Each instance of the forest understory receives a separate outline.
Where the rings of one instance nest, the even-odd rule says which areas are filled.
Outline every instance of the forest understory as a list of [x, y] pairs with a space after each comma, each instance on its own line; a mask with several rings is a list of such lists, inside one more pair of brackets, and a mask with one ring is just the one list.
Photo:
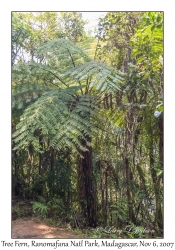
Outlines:
[[54, 237], [107, 238], [162, 238], [164, 233], [163, 199], [164, 195], [163, 176], [163, 117], [163, 12], [108, 12], [105, 16], [100, 18], [96, 30], [87, 32], [85, 28], [85, 22], [81, 13], [77, 12], [12, 12], [12, 236], [17, 238], [22, 236], [25, 223], [29, 223], [33, 231], [37, 223], [42, 224], [45, 231], [53, 229], [53, 233], [36, 232], [33, 236], [26, 232], [25, 237]]

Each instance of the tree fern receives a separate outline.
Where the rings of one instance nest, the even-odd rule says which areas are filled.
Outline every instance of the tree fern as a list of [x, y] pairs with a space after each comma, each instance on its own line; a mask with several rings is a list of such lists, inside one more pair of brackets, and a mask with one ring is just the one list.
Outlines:
[[86, 53], [89, 57], [94, 59], [95, 57], [98, 46], [99, 41], [95, 38], [93, 37], [89, 37], [91, 38], [88, 38], [78, 43], [78, 46], [86, 52]]
[[124, 80], [123, 75], [122, 73], [101, 62], [91, 61], [90, 62], [86, 62], [75, 67], [71, 69], [63, 75], [66, 76], [64, 77], [68, 76], [78, 81], [87, 81], [90, 77], [91, 81], [89, 87], [94, 89], [94, 91], [97, 91], [109, 93], [115, 93], [116, 90], [120, 90], [120, 85], [123, 81]]
[[47, 77], [47, 81], [45, 80], [46, 76], [46, 74], [38, 70], [31, 70], [30, 65], [22, 63], [19, 63], [13, 67], [12, 75], [13, 79], [12, 84], [12, 89], [13, 93], [12, 98], [12, 108], [15, 109], [22, 109], [32, 103], [45, 93], [47, 91], [54, 87], [53, 82], [53, 78], [48, 77], [48, 74]]
[[79, 47], [77, 46], [72, 42], [68, 40], [61, 39], [59, 40], [54, 40], [46, 43], [39, 48], [38, 48], [37, 52], [39, 57], [44, 57], [45, 59], [46, 65], [49, 59], [49, 63], [53, 65], [54, 66], [59, 67], [59, 70], [63, 70], [64, 71], [71, 67], [83, 62], [91, 60], [89, 56]]
[[33, 211], [36, 212], [36, 213], [44, 218], [45, 218], [48, 212], [48, 208], [47, 205], [44, 204], [40, 202], [38, 202], [34, 201], [36, 202], [31, 202]]
[[77, 148], [78, 147], [85, 151], [86, 149], [82, 147], [79, 138], [84, 138], [85, 134], [91, 135], [95, 131], [95, 127], [93, 127], [93, 123], [89, 120], [89, 116], [97, 118], [97, 107], [94, 100], [91, 96], [83, 96], [76, 99], [76, 96], [72, 96], [69, 91], [74, 92], [77, 87], [72, 87], [71, 90], [69, 88], [60, 91], [56, 90], [48, 92], [41, 97], [34, 103], [24, 110], [24, 114], [21, 116], [20, 123], [18, 123], [16, 127], [16, 131], [13, 135], [14, 140], [17, 144], [16, 149], [27, 146], [31, 143], [34, 144], [36, 150], [39, 150], [39, 143], [35, 135], [36, 130], [41, 130], [44, 137], [50, 139], [50, 145], [56, 148], [60, 149], [65, 147], [65, 146]]
[[52, 41], [44, 44], [37, 51], [40, 63], [32, 62], [25, 64], [19, 64], [14, 67], [13, 84], [13, 102], [14, 108], [24, 108], [24, 111], [20, 118], [20, 122], [17, 125], [13, 137], [15, 144], [15, 149], [26, 148], [31, 144], [40, 152], [38, 133], [43, 135], [43, 140], [49, 140], [51, 146], [60, 150], [66, 147], [72, 148], [76, 150], [81, 149], [83, 152], [87, 150], [86, 146], [83, 146], [81, 142], [83, 138], [89, 146], [89, 142], [86, 140], [86, 136], [92, 136], [96, 131], [96, 124], [101, 123], [101, 118], [98, 113], [98, 99], [97, 92], [111, 92], [115, 93], [123, 79], [121, 73], [103, 63], [94, 61], [80, 48], [68, 40], [61, 39]]

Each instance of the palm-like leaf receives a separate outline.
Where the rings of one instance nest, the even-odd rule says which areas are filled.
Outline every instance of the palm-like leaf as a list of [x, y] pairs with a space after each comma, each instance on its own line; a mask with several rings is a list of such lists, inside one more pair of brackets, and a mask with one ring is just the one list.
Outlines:
[[[86, 146], [90, 144], [86, 139], [87, 136], [92, 136], [96, 131], [96, 124], [100, 123], [101, 119], [98, 115], [98, 99], [97, 92], [115, 93], [119, 88], [119, 83], [124, 80], [119, 72], [103, 63], [91, 60], [87, 54], [80, 48], [69, 41], [63, 39], [49, 42], [40, 47], [37, 52], [41, 63], [31, 62], [27, 65], [17, 65], [15, 69], [16, 73], [13, 78], [14, 84], [13, 90], [14, 102], [14, 107], [22, 105], [22, 103], [26, 103], [25, 96], [29, 99], [28, 105], [24, 106], [25, 109], [16, 128], [16, 132], [14, 132], [13, 137], [15, 144], [15, 149], [26, 148], [32, 143], [36, 150], [40, 150], [38, 134], [42, 134], [44, 140], [49, 140], [51, 146], [60, 150], [65, 147], [74, 148], [78, 153], [80, 148], [83, 152], [88, 149], [81, 142], [83, 138], [86, 142]], [[83, 93], [83, 89], [89, 90]], [[90, 92], [92, 88], [94, 91]]]
[[75, 80], [80, 81], [88, 81], [86, 80], [91, 79], [90, 83], [89, 88], [93, 88], [96, 91], [110, 93], [115, 93], [115, 91], [120, 90], [120, 85], [123, 80], [123, 74], [120, 72], [101, 62], [91, 61], [90, 62], [86, 62], [75, 67], [66, 72], [64, 76], [67, 77], [67, 76], [71, 77]]
[[82, 147], [80, 142], [83, 137], [85, 140], [85, 135], [92, 135], [95, 131], [95, 127], [91, 121], [93, 117], [98, 117], [96, 112], [97, 108], [95, 101], [95, 99], [88, 95], [82, 96], [77, 99], [77, 97], [72, 95], [72, 93], [81, 87], [73, 87], [60, 91], [56, 90], [50, 91], [42, 96], [35, 102], [26, 109], [21, 117], [20, 123], [18, 123], [16, 132], [13, 135], [14, 140], [17, 145], [15, 149], [18, 149], [22, 147], [25, 147], [31, 143], [35, 146], [36, 150], [39, 150], [39, 145], [38, 140], [35, 135], [36, 130], [37, 132], [39, 129], [44, 137], [50, 140], [50, 145], [58, 149], [64, 148], [66, 146], [73, 148], [81, 148], [81, 150], [88, 150]]

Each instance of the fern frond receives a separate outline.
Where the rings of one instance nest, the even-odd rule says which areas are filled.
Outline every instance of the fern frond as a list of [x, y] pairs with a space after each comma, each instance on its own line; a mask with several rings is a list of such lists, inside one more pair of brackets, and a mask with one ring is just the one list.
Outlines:
[[66, 73], [64, 77], [71, 77], [76, 80], [80, 81], [82, 80], [86, 80], [90, 78], [92, 79], [89, 87], [94, 89], [94, 91], [103, 91], [107, 93], [113, 93], [117, 90], [120, 90], [120, 85], [124, 80], [124, 74], [109, 66], [101, 62], [91, 61], [90, 62], [86, 62], [73, 68]]
[[[12, 100], [12, 108], [14, 108], [21, 109], [25, 107], [25, 109], [27, 105], [30, 104], [39, 98], [46, 91], [48, 91], [48, 89], [49, 88], [45, 87], [40, 88], [42, 87], [37, 83], [31, 83], [30, 86], [28, 86], [25, 84], [19, 84], [22, 85], [24, 86], [20, 86], [18, 85], [16, 89], [14, 91], [17, 93], [13, 93]], [[23, 88], [21, 92], [18, 93], [20, 87], [22, 87]]]
[[48, 208], [47, 205], [43, 204], [44, 203], [33, 201], [35, 202], [31, 202], [33, 211], [38, 213], [38, 215], [40, 215], [44, 218], [45, 218], [48, 212]]
[[78, 44], [79, 47], [83, 49], [90, 58], [94, 58], [95, 56], [95, 55], [97, 48], [98, 40], [92, 37], [91, 37], [87, 39], [86, 39], [83, 41], [79, 43]]
[[56, 64], [60, 66], [60, 68], [64, 68], [71, 64], [74, 66], [75, 66], [75, 61], [81, 59], [81, 62], [91, 60], [87, 54], [79, 47], [72, 42], [68, 40], [62, 39], [58, 39], [60, 40], [55, 40], [48, 42], [44, 44], [38, 48], [37, 52], [40, 57], [43, 56], [45, 56], [47, 60], [51, 60], [58, 63]]
[[[101, 119], [98, 109], [99, 97], [98, 92], [102, 93], [115, 93], [116, 90], [120, 89], [120, 85], [123, 80], [122, 73], [100, 62], [92, 61], [88, 55], [80, 48], [68, 40], [61, 39], [46, 43], [40, 47], [37, 51], [40, 63], [32, 62], [28, 64], [19, 64], [13, 68], [13, 102], [15, 108], [25, 108], [16, 127], [16, 131], [12, 134], [16, 150], [23, 148], [28, 148], [31, 143], [35, 149], [40, 152], [39, 137], [42, 133], [43, 141], [49, 139], [49, 145], [60, 150], [66, 147], [71, 148], [77, 152], [89, 150], [87, 148], [90, 143], [86, 137], [92, 137], [97, 131], [97, 125], [101, 123]], [[86, 146], [82, 145], [82, 140], [86, 141]]]
[[45, 81], [43, 72], [40, 72], [35, 70], [31, 70], [30, 66], [21, 62], [13, 67], [12, 74], [13, 78], [12, 87], [12, 108], [15, 109], [20, 109], [25, 108], [30, 104], [36, 100], [46, 92], [51, 90], [54, 86], [53, 87], [52, 81], [53, 79], [47, 77], [47, 82]]
[[31, 142], [33, 144], [36, 150], [39, 150], [39, 143], [37, 138], [34, 133], [40, 130], [44, 138], [49, 138], [50, 142], [50, 146], [52, 146], [60, 150], [66, 146], [75, 149], [88, 150], [81, 145], [81, 139], [86, 140], [86, 135], [91, 135], [96, 132], [96, 128], [93, 124], [91, 118], [94, 117], [98, 118], [97, 111], [96, 99], [89, 95], [85, 95], [78, 98], [72, 95], [73, 92], [81, 87], [74, 86], [76, 87], [67, 88], [63, 90], [54, 90], [46, 93], [35, 102], [26, 108], [19, 122], [16, 127], [16, 130], [13, 135], [13, 138], [16, 145], [15, 149], [24, 148], [28, 146]]

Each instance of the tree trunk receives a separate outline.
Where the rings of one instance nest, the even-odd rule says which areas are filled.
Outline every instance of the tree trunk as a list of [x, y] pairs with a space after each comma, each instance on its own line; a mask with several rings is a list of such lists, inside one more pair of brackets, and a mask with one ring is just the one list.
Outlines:
[[129, 161], [126, 157], [125, 159], [125, 163], [126, 177], [126, 181], [127, 191], [126, 189], [128, 204], [128, 217], [129, 221], [134, 222], [132, 223], [136, 224], [136, 220], [133, 209], [132, 193], [131, 186], [131, 182], [130, 184], [131, 178], [131, 170], [129, 165]]
[[155, 227], [158, 227], [162, 232], [163, 228], [163, 218], [161, 205], [160, 200], [160, 177], [157, 177], [156, 171], [154, 167], [154, 163], [153, 146], [153, 142], [151, 138], [150, 145], [150, 164], [151, 174], [153, 182], [155, 197], [155, 204], [156, 208], [155, 215], [155, 219], [154, 224], [155, 222]]
[[[159, 140], [159, 152], [160, 166], [163, 171], [163, 152], [164, 154], [163, 145], [163, 121], [164, 123], [163, 118], [163, 114], [161, 114], [158, 120], [159, 132], [160, 139]], [[162, 175], [162, 181], [163, 179], [163, 173]]]
[[30, 185], [31, 185], [30, 181], [31, 177], [31, 169], [33, 172], [34, 164], [34, 158], [33, 154], [34, 152], [33, 145], [31, 144], [29, 145], [28, 154], [28, 159], [27, 174], [27, 186], [28, 184], [27, 189], [28, 187], [27, 196], [28, 200], [30, 199], [30, 195], [31, 193], [30, 194], [31, 189]]
[[126, 184], [126, 191], [128, 203], [128, 219], [135, 224], [136, 224], [136, 220], [135, 215], [133, 209], [133, 199], [132, 195], [133, 195], [131, 184], [131, 182], [133, 179], [133, 175], [131, 170], [130, 161], [132, 158], [134, 154], [134, 141], [136, 126], [135, 119], [135, 115], [134, 110], [132, 107], [128, 109], [125, 116], [126, 124], [125, 144], [124, 162], [125, 166]]
[[107, 188], [108, 190], [107, 183], [107, 172], [108, 166], [107, 162], [104, 161], [104, 165], [102, 169], [101, 185], [101, 195], [102, 195], [101, 210], [103, 215], [104, 221], [105, 226], [107, 223], [107, 210], [108, 196], [108, 192]]
[[[95, 181], [93, 177], [92, 155], [92, 148], [88, 146], [87, 145], [85, 140], [82, 140], [82, 145], [88, 149], [88, 151], [83, 152], [82, 150], [80, 153], [83, 157], [82, 159], [79, 155], [77, 158], [77, 166], [78, 182], [77, 184], [78, 188], [78, 192], [80, 204], [87, 224], [91, 227], [96, 227], [97, 222], [97, 218], [96, 214], [97, 210], [96, 198]], [[88, 136], [86, 136], [86, 140], [90, 142], [91, 142], [91, 138]]]

